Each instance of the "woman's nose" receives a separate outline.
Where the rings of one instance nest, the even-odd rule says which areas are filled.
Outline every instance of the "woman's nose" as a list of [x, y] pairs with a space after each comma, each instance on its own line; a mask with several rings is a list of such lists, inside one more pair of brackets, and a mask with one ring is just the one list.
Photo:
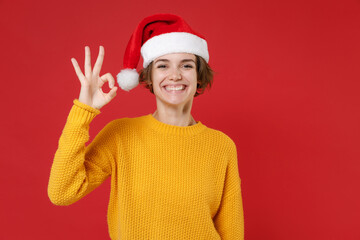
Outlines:
[[169, 78], [174, 81], [180, 80], [182, 76], [181, 75], [181, 71], [177, 68], [173, 69], [172, 68]]

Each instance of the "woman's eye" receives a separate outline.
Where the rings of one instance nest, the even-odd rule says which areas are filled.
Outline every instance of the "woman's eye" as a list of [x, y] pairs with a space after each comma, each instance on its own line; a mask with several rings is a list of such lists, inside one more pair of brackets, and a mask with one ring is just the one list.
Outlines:
[[166, 68], [166, 65], [158, 65], [157, 68]]
[[189, 64], [185, 65], [184, 64], [184, 68], [193, 68], [193, 66]]

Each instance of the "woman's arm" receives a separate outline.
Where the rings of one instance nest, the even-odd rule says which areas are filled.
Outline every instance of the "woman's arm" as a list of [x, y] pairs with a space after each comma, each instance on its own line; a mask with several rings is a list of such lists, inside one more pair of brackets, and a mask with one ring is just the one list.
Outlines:
[[236, 147], [232, 141], [229, 160], [226, 172], [224, 188], [223, 194], [220, 206], [218, 211], [213, 220], [216, 228], [218, 232], [223, 240], [244, 240], [244, 216], [242, 199], [241, 188], [241, 181], [238, 170], [238, 165]]
[[[91, 144], [87, 148], [85, 144], [89, 139], [89, 126], [94, 117], [100, 113], [100, 109], [112, 100], [116, 95], [117, 87], [115, 87], [115, 80], [109, 72], [101, 77], [99, 76], [104, 58], [104, 49], [101, 45], [99, 48], [99, 54], [92, 70], [91, 61], [90, 49], [87, 45], [85, 48], [85, 54], [84, 75], [74, 57], [71, 59], [74, 69], [81, 84], [81, 87], [79, 99], [74, 99], [74, 104], [69, 114], [59, 142], [58, 148], [55, 154], [54, 161], [51, 170], [48, 188], [48, 194], [51, 201], [57, 205], [68, 205], [76, 201], [84, 196], [102, 183], [111, 172], [111, 165], [109, 161], [113, 160], [114, 156], [111, 152], [113, 149], [106, 139], [108, 140], [106, 127], [99, 133]], [[105, 82], [108, 82], [111, 89], [107, 94], [102, 91], [102, 87]]]
[[51, 201], [57, 205], [68, 205], [73, 203], [80, 199], [101, 184], [111, 173], [111, 161], [114, 161], [113, 147], [104, 139], [110, 139], [109, 132], [104, 128], [86, 148], [85, 144], [89, 139], [89, 125], [93, 118], [101, 112], [75, 99], [71, 110], [69, 114], [64, 128], [59, 140], [58, 148], [55, 154], [50, 176], [48, 187], [48, 195]]

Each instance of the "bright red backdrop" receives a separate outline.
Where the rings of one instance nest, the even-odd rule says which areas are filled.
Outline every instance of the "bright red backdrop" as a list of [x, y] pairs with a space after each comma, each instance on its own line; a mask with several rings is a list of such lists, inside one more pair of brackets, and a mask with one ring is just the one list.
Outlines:
[[[70, 61], [73, 56], [83, 65], [84, 60], [84, 45], [90, 45], [94, 65], [99, 45], [106, 47], [102, 74], [109, 72], [114, 76], [120, 71], [126, 44], [134, 28], [143, 17], [160, 12], [168, 12], [181, 15], [195, 29], [207, 38], [210, 51], [210, 64], [216, 72], [214, 87], [196, 100], [193, 109], [194, 117], [208, 126], [225, 132], [237, 143], [245, 218], [245, 235], [247, 240], [360, 239], [359, 221], [360, 217], [360, 153], [359, 149], [360, 97], [360, 0], [335, 1], [315, 0], [308, 1], [266, 0], [242, 1], [132, 1], [19, 1], [1, 0], [0, 4], [1, 50], [1, 101], [2, 105], [1, 130], [1, 152], [0, 239], [108, 239], [106, 216], [109, 187], [109, 180], [88, 196], [71, 206], [61, 207], [52, 205], [47, 196], [47, 183], [54, 154], [73, 99], [78, 97], [80, 86]], [[105, 124], [115, 118], [139, 116], [153, 112], [155, 108], [154, 98], [143, 86], [129, 92], [119, 91], [117, 96], [90, 125], [91, 140]]]

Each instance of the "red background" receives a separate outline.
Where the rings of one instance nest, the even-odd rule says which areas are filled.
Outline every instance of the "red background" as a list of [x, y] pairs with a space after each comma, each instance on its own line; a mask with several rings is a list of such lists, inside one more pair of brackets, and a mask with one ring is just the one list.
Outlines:
[[[294, 1], [280, 0], [226, 1], [96, 1], [19, 1], [1, 0], [0, 4], [1, 50], [1, 149], [0, 239], [108, 239], [106, 213], [109, 194], [109, 180], [85, 198], [68, 207], [53, 206], [46, 195], [50, 169], [60, 135], [73, 101], [79, 95], [80, 85], [70, 60], [74, 56], [83, 68], [85, 44], [90, 46], [93, 65], [97, 56], [99, 44], [105, 47], [105, 57], [101, 75], [110, 72], [114, 77], [121, 69], [123, 56], [128, 39], [138, 22], [146, 16], [160, 12], [179, 14], [196, 30], [206, 37], [210, 52], [210, 64], [216, 73], [213, 88], [194, 101], [193, 116], [208, 126], [225, 132], [237, 143], [245, 219], [245, 235], [248, 240], [277, 239], [360, 239], [359, 221], [360, 217], [360, 152], [359, 148], [360, 98], [360, 0], [330, 1], [321, 0]], [[116, 118], [137, 116], [152, 113], [155, 109], [154, 97], [142, 86], [129, 92], [119, 91], [115, 99], [103, 108], [101, 114], [91, 123], [90, 134], [91, 140], [106, 123]]]

